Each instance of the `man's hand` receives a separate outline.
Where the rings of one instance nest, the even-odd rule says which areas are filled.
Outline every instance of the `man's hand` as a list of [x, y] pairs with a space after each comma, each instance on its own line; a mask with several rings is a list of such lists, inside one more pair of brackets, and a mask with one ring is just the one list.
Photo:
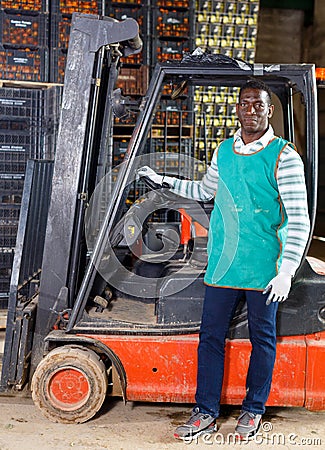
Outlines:
[[290, 274], [283, 272], [279, 272], [278, 275], [273, 278], [268, 284], [263, 293], [264, 294], [269, 293], [268, 297], [266, 301], [266, 305], [268, 305], [272, 302], [282, 302], [286, 300], [289, 294], [291, 286], [291, 282], [292, 278]]
[[137, 175], [139, 177], [147, 177], [153, 181], [155, 183], [159, 185], [162, 185], [164, 177], [164, 176], [159, 175], [152, 169], [148, 166], [144, 166], [139, 169], [138, 168]]
[[158, 175], [155, 171], [148, 166], [144, 166], [137, 170], [137, 178], [143, 177], [147, 177], [157, 185], [166, 188], [172, 188], [175, 178], [171, 177], [165, 175], [165, 176]]

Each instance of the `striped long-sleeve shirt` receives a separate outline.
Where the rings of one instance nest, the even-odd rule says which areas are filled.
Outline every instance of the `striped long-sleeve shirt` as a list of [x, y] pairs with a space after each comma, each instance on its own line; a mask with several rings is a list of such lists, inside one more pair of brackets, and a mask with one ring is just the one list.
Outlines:
[[[308, 212], [307, 197], [303, 163], [299, 155], [289, 144], [283, 151], [280, 156], [276, 177], [280, 196], [288, 217], [288, 232], [281, 265], [280, 270], [293, 276], [299, 266], [308, 239], [310, 228], [310, 224]], [[178, 195], [198, 201], [207, 201], [212, 199], [215, 195], [217, 189], [219, 176], [217, 162], [217, 149], [212, 157], [211, 164], [206, 173], [201, 181], [195, 181], [181, 180], [174, 178], [168, 176], [168, 182], [171, 186], [171, 190]], [[241, 137], [241, 130], [239, 129], [234, 136], [234, 144], [236, 152], [244, 154], [254, 153], [267, 145], [274, 137], [274, 133], [273, 129], [270, 125], [268, 130], [260, 139], [245, 145]]]

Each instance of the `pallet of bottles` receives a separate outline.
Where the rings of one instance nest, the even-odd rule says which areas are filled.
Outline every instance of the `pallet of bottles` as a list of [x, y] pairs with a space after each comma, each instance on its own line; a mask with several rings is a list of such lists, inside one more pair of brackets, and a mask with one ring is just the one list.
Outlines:
[[245, 1], [231, 1], [197, 0], [196, 19], [195, 42], [197, 47], [206, 48], [220, 52], [230, 57], [241, 59], [249, 62], [253, 62], [255, 57], [255, 53], [259, 4], [259, 0]]

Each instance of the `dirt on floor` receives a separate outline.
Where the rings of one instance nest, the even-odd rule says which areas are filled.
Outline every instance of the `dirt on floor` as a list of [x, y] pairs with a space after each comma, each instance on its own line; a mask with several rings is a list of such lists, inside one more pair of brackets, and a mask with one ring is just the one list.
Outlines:
[[44, 417], [29, 397], [12, 397], [0, 396], [0, 450], [64, 450], [73, 448], [77, 450], [100, 450], [104, 449], [121, 450], [139, 450], [188, 449], [227, 448], [232, 449], [243, 447], [247, 449], [274, 450], [295, 449], [301, 447], [308, 449], [325, 449], [325, 412], [310, 412], [303, 408], [268, 408], [260, 431], [254, 441], [239, 441], [235, 438], [234, 429], [239, 411], [239, 407], [224, 406], [221, 416], [218, 420], [219, 430], [212, 434], [203, 435], [195, 439], [183, 442], [174, 439], [173, 434], [175, 427], [187, 420], [191, 411], [191, 405], [154, 404], [129, 402], [125, 406], [122, 400], [107, 399], [100, 411], [94, 418], [83, 424], [71, 425], [53, 423]]

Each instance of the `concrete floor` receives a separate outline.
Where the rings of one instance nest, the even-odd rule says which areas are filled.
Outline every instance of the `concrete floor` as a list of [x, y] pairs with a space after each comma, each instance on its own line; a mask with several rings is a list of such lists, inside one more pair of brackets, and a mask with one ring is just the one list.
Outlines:
[[18, 398], [0, 397], [0, 450], [64, 450], [72, 448], [79, 450], [97, 449], [128, 450], [137, 450], [190, 449], [223, 448], [233, 449], [240, 447], [263, 450], [304, 448], [309, 449], [325, 449], [325, 413], [308, 411], [302, 408], [268, 408], [260, 432], [254, 441], [235, 441], [233, 433], [239, 411], [238, 407], [223, 407], [222, 415], [218, 421], [220, 428], [215, 434], [201, 436], [190, 442], [174, 440], [173, 433], [175, 427], [187, 420], [191, 410], [191, 405], [129, 403], [125, 405], [121, 400], [107, 399], [98, 415], [84, 424], [68, 425], [53, 423], [47, 420], [33, 404], [31, 398]]

